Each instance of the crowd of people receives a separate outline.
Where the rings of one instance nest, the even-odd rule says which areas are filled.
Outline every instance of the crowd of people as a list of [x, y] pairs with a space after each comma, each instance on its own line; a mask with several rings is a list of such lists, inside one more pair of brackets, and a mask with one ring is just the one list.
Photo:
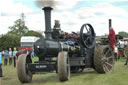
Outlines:
[[[128, 44], [127, 45], [124, 45], [123, 49], [125, 49], [125, 50], [122, 50], [122, 48], [121, 49], [119, 47], [118, 48], [116, 47], [115, 51], [118, 51], [116, 53], [119, 53], [115, 55], [116, 58], [115, 59], [116, 61], [120, 59], [120, 57], [126, 57], [126, 60], [124, 65], [127, 65], [128, 64]], [[124, 52], [123, 52], [124, 51]]]
[[[6, 49], [3, 54], [2, 53], [0, 50], [0, 77], [3, 77], [2, 67], [2, 54], [4, 56], [4, 66], [9, 65], [7, 64], [12, 65], [13, 64], [15, 68], [16, 66], [16, 61], [18, 58], [16, 57], [20, 56], [18, 55], [22, 53], [20, 49], [17, 51], [17, 50], [14, 46], [13, 51], [10, 47], [7, 51]], [[9, 63], [8, 64], [8, 62], [9, 62]]]
[[3, 77], [2, 66], [2, 55], [4, 59], [4, 66], [11, 65], [12, 65], [13, 63], [14, 67], [16, 67], [16, 63], [18, 59], [18, 56], [23, 53], [26, 54], [30, 54], [33, 59], [34, 55], [32, 51], [32, 50], [25, 49], [23, 50], [19, 49], [17, 52], [17, 50], [14, 46], [13, 51], [10, 47], [9, 49], [4, 51], [4, 52], [3, 54], [0, 50], [0, 77]]
[[14, 63], [14, 67], [16, 67], [16, 62], [17, 56], [16, 55], [18, 52], [16, 48], [13, 49], [13, 52], [11, 48], [8, 49], [10, 50], [5, 50], [4, 55], [3, 53], [4, 57], [4, 65], [6, 66], [8, 63], [8, 58], [9, 60], [9, 65], [12, 65], [12, 60]]

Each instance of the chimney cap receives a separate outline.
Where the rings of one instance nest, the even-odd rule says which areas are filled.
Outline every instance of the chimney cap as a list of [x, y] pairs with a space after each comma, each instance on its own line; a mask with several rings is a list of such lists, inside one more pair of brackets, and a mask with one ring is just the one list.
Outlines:
[[54, 8], [50, 7], [45, 7], [41, 9], [45, 10], [52, 10]]

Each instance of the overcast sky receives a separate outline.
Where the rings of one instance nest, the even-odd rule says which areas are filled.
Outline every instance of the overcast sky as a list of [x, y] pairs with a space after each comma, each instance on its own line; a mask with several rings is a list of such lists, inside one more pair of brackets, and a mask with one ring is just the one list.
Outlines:
[[[108, 34], [108, 19], [112, 18], [112, 26], [115, 30], [116, 34], [120, 31], [124, 31], [128, 32], [128, 0], [57, 0], [57, 4], [55, 3], [54, 5], [56, 6], [52, 12], [52, 26], [53, 28], [54, 20], [56, 19], [60, 20], [62, 30], [69, 32], [74, 31], [79, 31], [82, 24], [86, 23], [90, 23], [94, 28], [95, 31], [97, 35], [101, 35]], [[21, 13], [24, 13], [25, 15], [25, 21], [30, 30], [44, 31], [45, 27], [44, 22], [44, 14], [43, 12], [35, 3], [36, 0], [0, 0], [0, 35], [3, 34], [7, 33], [9, 31], [8, 27], [13, 25], [15, 20], [21, 18]]]

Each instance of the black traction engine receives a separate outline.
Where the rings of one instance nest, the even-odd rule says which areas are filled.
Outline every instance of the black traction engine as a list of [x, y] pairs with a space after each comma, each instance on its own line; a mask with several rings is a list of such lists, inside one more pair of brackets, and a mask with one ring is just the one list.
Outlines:
[[39, 60], [35, 62], [32, 61], [31, 56], [26, 54], [22, 54], [18, 57], [17, 70], [18, 77], [21, 82], [24, 83], [30, 82], [32, 79], [32, 75], [36, 73], [47, 72], [56, 72], [58, 75], [60, 81], [65, 81], [70, 79], [70, 73], [82, 72], [84, 69], [85, 68], [94, 68], [97, 72], [102, 73], [104, 73], [111, 72], [113, 67], [113, 57], [111, 49], [110, 50], [109, 45], [96, 45], [96, 43], [95, 36], [96, 38], [95, 32], [91, 24], [86, 23], [85, 25], [84, 23], [80, 29], [80, 32], [74, 32], [70, 33], [62, 31], [58, 20], [55, 20], [55, 24], [52, 30], [51, 27], [51, 12], [52, 8], [50, 7], [46, 7], [44, 8], [43, 8], [45, 16], [45, 38], [40, 39], [35, 43], [34, 47], [34, 51], [37, 56], [38, 56]]

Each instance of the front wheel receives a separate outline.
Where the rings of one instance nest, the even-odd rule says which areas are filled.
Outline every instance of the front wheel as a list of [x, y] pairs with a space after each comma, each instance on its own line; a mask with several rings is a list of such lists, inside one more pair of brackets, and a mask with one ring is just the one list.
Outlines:
[[29, 55], [25, 54], [21, 54], [18, 58], [17, 67], [17, 74], [19, 79], [22, 83], [26, 83], [31, 82], [32, 78], [32, 74], [28, 69], [28, 63], [32, 63], [29, 57], [26, 57]]
[[64, 51], [60, 51], [62, 52], [59, 52], [58, 57], [58, 72], [59, 80], [61, 81], [65, 81], [70, 79], [70, 68], [69, 59], [68, 52]]

